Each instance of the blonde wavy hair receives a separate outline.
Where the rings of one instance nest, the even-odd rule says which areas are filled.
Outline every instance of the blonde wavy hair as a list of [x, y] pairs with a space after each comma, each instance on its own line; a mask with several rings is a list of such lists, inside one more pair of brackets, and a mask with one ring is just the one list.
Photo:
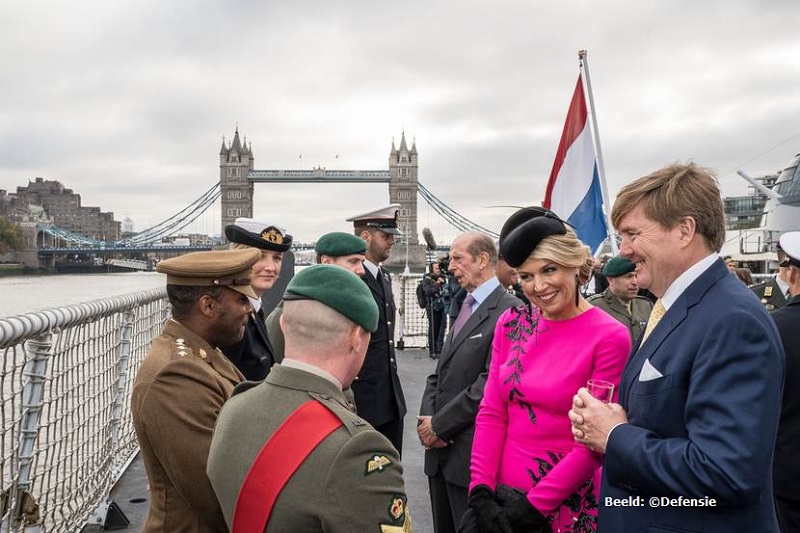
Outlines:
[[592, 272], [593, 259], [589, 248], [578, 239], [574, 231], [567, 226], [565, 235], [552, 235], [545, 237], [528, 257], [530, 259], [548, 260], [556, 263], [563, 267], [578, 269], [578, 276], [579, 284], [583, 285], [588, 282]]

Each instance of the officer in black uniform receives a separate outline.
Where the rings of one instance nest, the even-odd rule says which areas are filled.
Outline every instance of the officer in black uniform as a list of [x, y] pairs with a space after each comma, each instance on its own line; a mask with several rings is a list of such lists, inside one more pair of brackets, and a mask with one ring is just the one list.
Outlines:
[[265, 322], [266, 317], [261, 307], [261, 295], [272, 287], [280, 274], [283, 253], [291, 248], [292, 238], [282, 227], [251, 218], [237, 218], [234, 224], [225, 227], [225, 236], [232, 243], [231, 248], [255, 248], [261, 251], [262, 257], [253, 267], [251, 278], [251, 286], [258, 298], [250, 300], [254, 310], [247, 323], [243, 339], [238, 344], [222, 348], [223, 352], [249, 381], [259, 381], [264, 379], [275, 362], [274, 354]]
[[800, 484], [797, 479], [800, 475], [800, 456], [797, 452], [797, 446], [800, 439], [800, 371], [800, 290], [800, 231], [794, 231], [781, 234], [780, 241], [785, 257], [782, 261], [782, 266], [786, 271], [785, 279], [789, 285], [792, 296], [785, 306], [771, 313], [780, 334], [785, 354], [785, 384], [783, 390], [782, 407], [776, 442], [773, 464], [773, 485], [777, 516], [782, 533], [800, 532]]
[[788, 289], [788, 284], [786, 280], [788, 273], [788, 267], [780, 266], [786, 259], [786, 255], [779, 242], [777, 245], [777, 253], [779, 264], [779, 269], [777, 275], [763, 282], [754, 285], [750, 288], [760, 300], [767, 310], [770, 311], [783, 307], [789, 299], [787, 295]]
[[380, 264], [389, 257], [395, 236], [403, 235], [397, 228], [397, 216], [400, 204], [393, 205], [346, 219], [354, 223], [354, 233], [365, 241], [367, 246], [364, 264], [365, 273], [361, 277], [370, 289], [379, 310], [379, 321], [377, 330], [373, 332], [364, 364], [351, 386], [354, 393], [357, 413], [391, 441], [399, 454], [402, 450], [403, 418], [407, 411], [404, 395], [397, 371], [394, 341], [395, 318], [396, 310], [391, 284], [391, 276]]

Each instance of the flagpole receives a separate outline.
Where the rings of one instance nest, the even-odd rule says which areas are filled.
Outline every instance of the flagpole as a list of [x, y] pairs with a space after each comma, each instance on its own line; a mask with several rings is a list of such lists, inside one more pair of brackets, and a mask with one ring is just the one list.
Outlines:
[[619, 253], [616, 240], [613, 235], [613, 226], [611, 222], [611, 207], [609, 201], [608, 187], [606, 181], [603, 156], [600, 141], [591, 83], [587, 58], [588, 54], [587, 50], [583, 49], [578, 52], [579, 61], [585, 74], [585, 83], [588, 96], [588, 101], [589, 109], [592, 121], [592, 130], [595, 144], [599, 178], [601, 186], [601, 192], [603, 199], [607, 228], [607, 235], [611, 246], [612, 254], [616, 257]]

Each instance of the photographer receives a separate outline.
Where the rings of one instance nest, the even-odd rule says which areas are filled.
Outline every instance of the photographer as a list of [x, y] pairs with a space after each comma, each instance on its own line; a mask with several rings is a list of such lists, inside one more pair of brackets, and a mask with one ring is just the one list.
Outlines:
[[426, 273], [422, 281], [422, 289], [426, 299], [427, 304], [426, 309], [428, 317], [428, 340], [429, 356], [434, 359], [438, 358], [442, 348], [444, 338], [445, 324], [445, 305], [443, 299], [444, 288], [447, 281], [441, 270], [439, 262], [435, 262], [430, 265], [430, 272]]

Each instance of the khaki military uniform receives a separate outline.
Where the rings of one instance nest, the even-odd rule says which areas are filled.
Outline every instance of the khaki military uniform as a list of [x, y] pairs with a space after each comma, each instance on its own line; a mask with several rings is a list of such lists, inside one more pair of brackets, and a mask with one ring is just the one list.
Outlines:
[[171, 319], [153, 343], [135, 379], [131, 402], [132, 416], [150, 486], [150, 506], [143, 532], [174, 533], [227, 532], [223, 515], [205, 471], [213, 428], [222, 405], [232, 393], [234, 387], [243, 377], [220, 352], [190, 330]]
[[766, 281], [753, 285], [750, 288], [759, 299], [764, 306], [769, 311], [783, 307], [787, 301], [785, 294], [781, 289], [774, 277]]
[[644, 330], [654, 304], [649, 300], [641, 296], [637, 296], [631, 302], [631, 311], [629, 312], [625, 305], [612, 293], [609, 287], [601, 293], [591, 296], [588, 300], [591, 304], [603, 310], [628, 328], [632, 341], [634, 344]]
[[354, 413], [342, 392], [333, 382], [307, 371], [277, 364], [261, 384], [242, 384], [222, 410], [213, 438], [208, 461], [208, 475], [221, 504], [228, 526], [232, 525], [236, 502], [244, 480], [260, 450], [290, 414], [303, 404], [311, 400], [319, 401], [344, 423], [320, 443], [305, 459], [277, 497], [265, 531], [270, 533], [323, 532], [409, 532], [411, 528], [399, 455], [387, 439]]

